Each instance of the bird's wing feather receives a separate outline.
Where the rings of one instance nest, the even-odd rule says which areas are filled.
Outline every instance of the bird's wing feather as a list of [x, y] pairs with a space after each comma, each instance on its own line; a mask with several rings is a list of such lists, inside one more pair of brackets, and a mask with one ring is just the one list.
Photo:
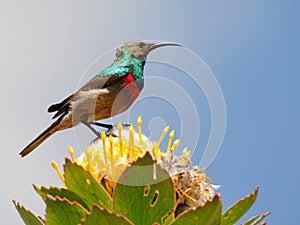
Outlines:
[[48, 110], [49, 113], [57, 111], [62, 108], [65, 104], [69, 103], [69, 101], [73, 98], [73, 94], [71, 95], [59, 103], [54, 104], [49, 107]]
[[48, 109], [48, 112], [53, 112], [57, 111], [53, 117], [53, 119], [59, 116], [65, 112], [70, 109], [70, 103], [74, 98], [77, 94], [78, 92], [83, 91], [88, 91], [94, 89], [100, 89], [109, 87], [122, 82], [122, 79], [128, 74], [118, 75], [120, 74], [116, 75], [103, 77], [99, 76], [96, 76], [93, 78], [83, 86], [76, 92], [65, 99], [61, 102], [60, 103], [51, 105]]
[[115, 84], [116, 84], [122, 80], [127, 74], [120, 74], [122, 75], [117, 74], [119, 75], [105, 76], [96, 76], [93, 78], [78, 90], [76, 93], [80, 91], [88, 91], [93, 89], [97, 89], [106, 88]]

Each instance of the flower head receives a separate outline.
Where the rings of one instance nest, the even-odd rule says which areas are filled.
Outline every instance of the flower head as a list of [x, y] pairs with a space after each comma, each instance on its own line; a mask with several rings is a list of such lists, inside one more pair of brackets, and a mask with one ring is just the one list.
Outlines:
[[179, 144], [179, 139], [173, 141], [174, 135], [174, 129], [169, 134], [167, 149], [161, 149], [161, 143], [165, 136], [169, 131], [169, 125], [162, 132], [160, 139], [156, 142], [149, 140], [142, 132], [141, 126], [142, 120], [140, 116], [137, 121], [138, 126], [135, 132], [133, 125], [126, 125], [119, 123], [105, 133], [104, 132], [87, 147], [84, 152], [75, 162], [83, 167], [87, 170], [100, 182], [104, 177], [108, 191], [112, 194], [115, 184], [122, 173], [131, 163], [144, 156], [146, 152], [149, 152], [158, 165], [165, 169], [173, 181], [177, 194], [177, 202], [176, 206], [193, 207], [199, 205], [203, 205], [214, 197], [214, 191], [218, 186], [211, 184], [211, 179], [206, 175], [204, 170], [191, 166], [191, 153], [186, 147], [180, 156], [174, 155], [174, 150]]

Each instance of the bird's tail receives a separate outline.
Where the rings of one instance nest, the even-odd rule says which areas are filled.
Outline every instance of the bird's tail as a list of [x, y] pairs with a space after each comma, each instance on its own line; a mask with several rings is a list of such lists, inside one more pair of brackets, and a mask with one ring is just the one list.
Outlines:
[[31, 152], [43, 142], [49, 137], [53, 134], [59, 129], [58, 125], [60, 124], [60, 120], [57, 120], [53, 123], [44, 131], [36, 138], [29, 144], [19, 153], [22, 158]]

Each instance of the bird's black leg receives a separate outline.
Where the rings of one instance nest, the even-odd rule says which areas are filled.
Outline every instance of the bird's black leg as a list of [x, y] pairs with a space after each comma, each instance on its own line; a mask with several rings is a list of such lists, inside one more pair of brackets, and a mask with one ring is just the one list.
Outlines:
[[82, 121], [82, 123], [88, 127], [89, 129], [93, 131], [94, 134], [95, 132], [96, 136], [100, 136], [101, 134], [95, 129], [90, 125], [91, 124], [86, 121]]
[[109, 130], [113, 128], [113, 125], [111, 124], [106, 124], [93, 121], [91, 121], [90, 124], [102, 127], [107, 128]]

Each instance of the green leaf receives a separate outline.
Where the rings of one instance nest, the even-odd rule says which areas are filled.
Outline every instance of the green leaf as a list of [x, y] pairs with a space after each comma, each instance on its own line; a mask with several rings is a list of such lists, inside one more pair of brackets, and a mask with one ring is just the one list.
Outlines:
[[223, 214], [222, 219], [222, 225], [230, 225], [234, 224], [246, 213], [256, 200], [259, 188], [257, 186], [255, 190], [255, 191], [244, 198], [245, 199], [240, 200], [234, 204]]
[[85, 202], [89, 209], [91, 208], [93, 204], [97, 204], [104, 208], [104, 206], [110, 210], [112, 210], [112, 200], [110, 196], [106, 191], [103, 186], [99, 184], [89, 172], [85, 170], [80, 166], [71, 162], [69, 159], [66, 159], [66, 162], [64, 166], [66, 188], [70, 190], [78, 195]]
[[14, 200], [13, 202], [19, 214], [23, 220], [26, 225], [44, 225], [44, 222], [35, 215], [29, 210], [25, 209], [22, 205]]
[[82, 207], [82, 206], [75, 202], [70, 202], [70, 201], [66, 199], [62, 199], [58, 197], [54, 198], [52, 196], [48, 195], [47, 194], [46, 201], [46, 224], [49, 225], [75, 225], [80, 224], [81, 220], [85, 218], [88, 211]]
[[254, 216], [246, 221], [246, 222], [243, 223], [243, 225], [249, 225], [253, 224], [254, 221], [260, 217], [260, 215], [255, 215], [257, 216]]
[[116, 185], [114, 195], [113, 194], [114, 209], [118, 214], [122, 214], [125, 216], [135, 224], [143, 225], [152, 224], [155, 222], [162, 223], [162, 218], [166, 216], [171, 211], [175, 204], [175, 190], [172, 181], [166, 172], [155, 163], [149, 153], [146, 153], [143, 158], [139, 159], [126, 169], [120, 177]]
[[215, 195], [212, 201], [208, 202], [203, 206], [199, 206], [194, 210], [188, 211], [179, 215], [171, 225], [217, 225], [221, 224], [222, 204], [218, 195]]
[[260, 222], [267, 216], [271, 213], [269, 212], [266, 213], [262, 215], [257, 215], [251, 218], [242, 224], [245, 225], [256, 225]]
[[93, 207], [90, 214], [88, 215], [86, 219], [82, 224], [83, 225], [95, 225], [99, 224], [104, 225], [109, 225], [113, 224], [120, 225], [133, 225], [133, 223], [131, 222], [123, 216], [120, 216], [113, 212], [111, 213], [105, 209], [100, 209], [97, 205], [93, 205]]
[[37, 193], [41, 196], [44, 201], [46, 201], [46, 195], [50, 195], [55, 198], [57, 196], [59, 196], [61, 198], [65, 198], [72, 202], [75, 201], [80, 204], [85, 208], [88, 210], [89, 210], [88, 206], [86, 204], [78, 195], [71, 191], [65, 188], [53, 187], [47, 188], [43, 186], [39, 187], [38, 187], [34, 185], [33, 186]]

